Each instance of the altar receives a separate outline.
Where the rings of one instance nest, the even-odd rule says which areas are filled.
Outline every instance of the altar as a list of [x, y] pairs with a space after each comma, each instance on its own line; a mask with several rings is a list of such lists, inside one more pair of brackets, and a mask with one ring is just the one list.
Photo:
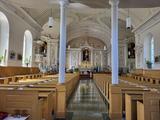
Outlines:
[[92, 78], [93, 67], [89, 61], [83, 61], [79, 67], [80, 75], [81, 79], [88, 79]]
[[67, 69], [71, 69], [78, 68], [80, 72], [85, 73], [89, 72], [93, 72], [94, 68], [98, 67], [101, 68], [106, 67], [107, 65], [107, 57], [106, 50], [102, 48], [101, 49], [99, 48], [94, 48], [94, 47], [89, 45], [89, 43], [85, 42], [83, 46], [82, 44], [79, 48], [74, 48], [71, 46], [68, 47], [66, 55], [67, 55], [67, 62], [66, 67]]

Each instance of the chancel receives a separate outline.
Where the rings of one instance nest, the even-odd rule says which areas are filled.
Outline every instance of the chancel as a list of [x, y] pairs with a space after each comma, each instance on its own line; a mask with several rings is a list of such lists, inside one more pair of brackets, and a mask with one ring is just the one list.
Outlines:
[[160, 120], [160, 30], [160, 0], [67, 0], [0, 0], [0, 120]]

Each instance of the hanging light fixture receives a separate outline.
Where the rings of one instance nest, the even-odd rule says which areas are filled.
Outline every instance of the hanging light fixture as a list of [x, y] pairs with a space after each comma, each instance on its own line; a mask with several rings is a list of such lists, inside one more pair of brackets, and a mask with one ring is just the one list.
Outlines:
[[68, 45], [68, 49], [70, 49], [70, 45]]
[[54, 20], [52, 14], [52, 8], [51, 10], [51, 16], [49, 17], [48, 24], [49, 28], [52, 28], [54, 23]]
[[129, 8], [128, 11], [128, 15], [126, 19], [126, 27], [127, 29], [131, 29], [131, 18], [129, 14]]

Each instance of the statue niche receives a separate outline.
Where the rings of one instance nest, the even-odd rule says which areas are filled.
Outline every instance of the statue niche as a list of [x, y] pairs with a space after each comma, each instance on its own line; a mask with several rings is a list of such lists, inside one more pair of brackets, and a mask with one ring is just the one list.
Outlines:
[[85, 62], [89, 62], [90, 60], [90, 52], [88, 48], [86, 48], [82, 50], [83, 57], [82, 58], [83, 63], [85, 60]]

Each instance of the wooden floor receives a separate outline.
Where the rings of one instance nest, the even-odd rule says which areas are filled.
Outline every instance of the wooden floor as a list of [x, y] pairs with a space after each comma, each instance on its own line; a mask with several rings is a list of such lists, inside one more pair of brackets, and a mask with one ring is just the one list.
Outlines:
[[67, 111], [68, 113], [68, 119], [66, 120], [108, 120], [107, 115], [107, 106], [104, 102], [100, 94], [92, 80], [81, 80], [76, 91], [73, 96], [69, 103]]

